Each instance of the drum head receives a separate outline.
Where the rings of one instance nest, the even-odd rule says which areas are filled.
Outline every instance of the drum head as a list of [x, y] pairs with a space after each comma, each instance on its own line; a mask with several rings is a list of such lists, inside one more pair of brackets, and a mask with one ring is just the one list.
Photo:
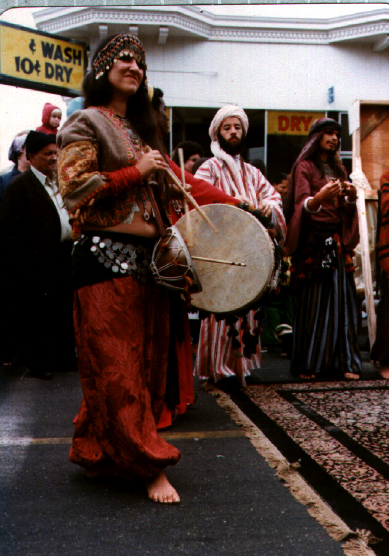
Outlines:
[[274, 247], [265, 228], [254, 216], [234, 206], [219, 204], [214, 204], [201, 207], [217, 228], [217, 234], [195, 209], [185, 215], [175, 224], [187, 244], [192, 258], [196, 256], [245, 263], [245, 267], [236, 266], [192, 259], [202, 286], [202, 292], [192, 295], [192, 306], [213, 313], [232, 314], [246, 308], [261, 297], [269, 285], [274, 269]]

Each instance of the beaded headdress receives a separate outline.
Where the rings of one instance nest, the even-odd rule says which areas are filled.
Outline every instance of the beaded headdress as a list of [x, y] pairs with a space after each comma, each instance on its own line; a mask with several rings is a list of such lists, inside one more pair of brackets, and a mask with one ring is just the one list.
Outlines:
[[129, 34], [121, 34], [116, 36], [105, 46], [99, 52], [92, 64], [92, 67], [95, 73], [95, 78], [99, 79], [106, 71], [110, 70], [114, 63], [123, 56], [133, 56], [141, 68], [145, 70], [147, 69], [145, 57], [145, 50], [143, 44], [136, 36]]

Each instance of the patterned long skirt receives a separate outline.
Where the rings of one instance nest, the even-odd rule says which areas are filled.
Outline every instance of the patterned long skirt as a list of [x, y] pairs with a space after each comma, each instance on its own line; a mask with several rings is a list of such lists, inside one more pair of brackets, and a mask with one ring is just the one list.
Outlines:
[[157, 423], [161, 414], [165, 392], [168, 357], [169, 327], [169, 305], [167, 293], [163, 291], [152, 281], [142, 283], [130, 277], [109, 280], [79, 288], [74, 295], [74, 325], [82, 389], [84, 395], [79, 413], [75, 421], [75, 431], [69, 457], [72, 462], [78, 464], [96, 474], [117, 474], [127, 477], [156, 477], [166, 466], [177, 463], [181, 453], [157, 434]]
[[361, 361], [357, 338], [357, 313], [356, 292], [353, 274], [346, 271], [345, 257], [343, 253], [336, 252], [335, 268], [328, 268], [317, 275], [297, 278], [298, 283], [293, 295], [293, 350], [291, 362], [291, 371], [293, 375], [313, 375], [329, 378], [342, 378], [346, 372], [361, 374]]

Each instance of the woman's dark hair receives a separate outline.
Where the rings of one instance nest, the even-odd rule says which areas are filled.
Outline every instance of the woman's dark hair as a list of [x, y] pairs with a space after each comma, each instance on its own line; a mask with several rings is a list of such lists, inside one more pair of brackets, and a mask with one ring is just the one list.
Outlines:
[[273, 185], [277, 185], [281, 183], [283, 181], [287, 179], [288, 179], [288, 175], [286, 173], [282, 172], [279, 172], [274, 175], [272, 182]]
[[208, 157], [201, 157], [193, 164], [191, 172], [194, 176], [195, 174], [201, 165], [209, 159]]
[[[152, 107], [148, 95], [146, 80], [146, 72], [144, 69], [144, 74], [142, 82], [134, 95], [128, 99], [126, 116], [143, 141], [153, 149], [159, 150], [166, 161], [163, 143], [159, 137], [156, 124], [153, 116]], [[92, 68], [85, 76], [82, 85], [84, 97], [84, 108], [93, 107], [106, 106], [110, 103], [113, 93], [113, 88], [108, 78], [108, 70], [98, 79], [95, 78], [95, 73]], [[116, 35], [111, 35], [100, 42], [92, 58], [92, 64], [98, 54]], [[158, 182], [162, 190], [165, 190], [165, 176], [163, 172], [156, 172]]]
[[[146, 73], [144, 70], [144, 77], [136, 93], [127, 101], [127, 111], [126, 116], [129, 120], [144, 142], [148, 144], [151, 148], [160, 150], [163, 154], [164, 149], [158, 136], [157, 129], [153, 115], [146, 84]], [[85, 97], [84, 108], [95, 106], [107, 106], [110, 102], [112, 98], [113, 90], [112, 86], [108, 79], [108, 70], [99, 79], [95, 79], [95, 73], [92, 68], [85, 76], [82, 84], [84, 97]], [[111, 35], [100, 42], [93, 56], [92, 62], [95, 60], [98, 54], [116, 35]]]
[[[341, 164], [338, 152], [333, 153], [328, 153], [327, 163], [333, 171], [336, 178], [345, 179], [345, 175], [343, 170]], [[312, 161], [314, 162], [321, 172], [323, 178], [325, 174], [323, 163], [319, 156], [319, 152], [315, 151], [311, 157]]]
[[178, 149], [181, 148], [183, 149], [184, 159], [184, 163], [193, 155], [197, 154], [201, 157], [203, 157], [203, 149], [201, 145], [195, 142], [189, 141], [181, 141], [176, 147], [172, 155], [172, 159], [175, 163], [179, 165]]
[[152, 99], [151, 100], [151, 104], [154, 111], [159, 111], [163, 96], [163, 91], [159, 88], [154, 88], [153, 93]]

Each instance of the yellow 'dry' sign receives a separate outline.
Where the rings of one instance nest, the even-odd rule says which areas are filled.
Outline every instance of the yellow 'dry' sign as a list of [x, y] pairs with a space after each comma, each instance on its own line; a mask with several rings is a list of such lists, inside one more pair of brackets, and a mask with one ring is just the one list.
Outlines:
[[308, 135], [312, 123], [317, 119], [325, 116], [325, 112], [311, 112], [277, 111], [268, 111], [268, 134], [297, 135]]
[[15, 85], [38, 90], [73, 96], [79, 95], [86, 66], [86, 45], [83, 43], [30, 29], [0, 22], [0, 83]]

